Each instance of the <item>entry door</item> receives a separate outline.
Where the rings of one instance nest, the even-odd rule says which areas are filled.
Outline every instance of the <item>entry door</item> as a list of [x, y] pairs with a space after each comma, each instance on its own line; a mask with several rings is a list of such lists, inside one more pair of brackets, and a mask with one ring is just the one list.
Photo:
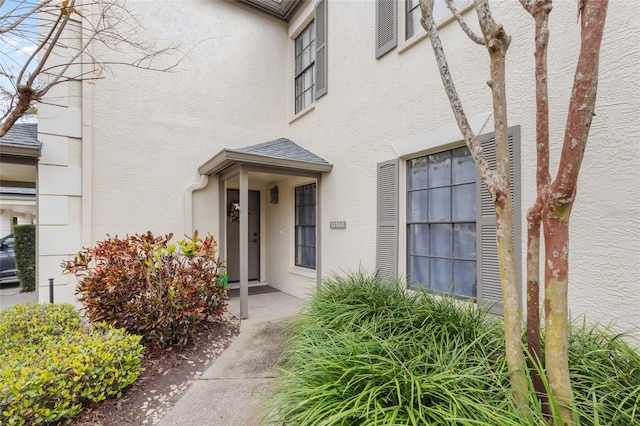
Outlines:
[[[260, 191], [248, 191], [248, 198], [249, 202], [248, 211], [248, 263], [248, 278], [251, 282], [259, 280], [260, 272]], [[245, 206], [239, 206], [239, 191], [236, 189], [227, 189], [227, 270], [229, 282], [238, 282], [240, 279], [239, 250], [240, 252], [239, 223], [230, 212], [230, 211], [237, 206], [241, 208]]]

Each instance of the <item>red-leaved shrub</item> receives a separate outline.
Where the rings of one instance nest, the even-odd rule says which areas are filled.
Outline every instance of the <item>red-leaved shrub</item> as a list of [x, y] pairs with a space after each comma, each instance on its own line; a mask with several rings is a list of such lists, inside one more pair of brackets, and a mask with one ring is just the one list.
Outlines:
[[142, 336], [142, 342], [149, 350], [154, 351], [173, 345], [183, 345], [189, 342], [202, 323], [220, 318], [226, 309], [225, 297], [226, 289], [220, 260], [217, 256], [217, 244], [210, 234], [201, 239], [196, 231], [193, 237], [171, 243], [172, 234], [156, 237], [151, 232], [141, 235], [128, 236], [123, 239], [112, 237], [97, 243], [95, 247], [82, 249], [72, 260], [61, 263], [65, 273], [72, 273], [79, 281], [76, 291], [90, 321], [95, 322], [103, 321]]

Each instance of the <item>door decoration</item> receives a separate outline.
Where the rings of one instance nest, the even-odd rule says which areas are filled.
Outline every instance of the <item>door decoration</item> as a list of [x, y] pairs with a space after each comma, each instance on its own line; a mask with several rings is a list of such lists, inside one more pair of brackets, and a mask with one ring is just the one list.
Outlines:
[[[228, 208], [228, 217], [230, 222], [234, 223], [238, 223], [240, 220], [240, 204], [238, 200], [234, 200], [229, 203]], [[248, 211], [247, 214], [250, 215], [251, 211]]]
[[235, 223], [239, 222], [240, 218], [240, 206], [238, 201], [231, 201], [229, 204], [228, 209], [228, 213], [229, 221], [233, 223]]

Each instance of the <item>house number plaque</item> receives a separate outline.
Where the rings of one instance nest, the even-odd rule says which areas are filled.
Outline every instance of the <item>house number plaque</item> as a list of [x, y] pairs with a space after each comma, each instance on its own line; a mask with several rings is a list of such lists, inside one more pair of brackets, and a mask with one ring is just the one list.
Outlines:
[[331, 221], [330, 224], [330, 229], [346, 229], [347, 225], [346, 221]]

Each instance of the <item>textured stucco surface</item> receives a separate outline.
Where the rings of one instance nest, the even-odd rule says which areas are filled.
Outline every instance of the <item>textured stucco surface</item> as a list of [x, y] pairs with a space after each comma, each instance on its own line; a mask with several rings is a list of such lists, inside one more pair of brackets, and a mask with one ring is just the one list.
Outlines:
[[[129, 5], [141, 16], [149, 37], [160, 43], [169, 41], [195, 47], [172, 73], [150, 73], [119, 67], [93, 87], [91, 168], [92, 190], [91, 240], [134, 232], [183, 232], [184, 189], [199, 179], [196, 168], [223, 148], [237, 148], [285, 137], [335, 165], [323, 180], [320, 231], [323, 239], [322, 260], [324, 274], [375, 266], [376, 204], [376, 163], [397, 157], [392, 145], [425, 136], [424, 149], [430, 148], [428, 134], [455, 124], [439, 78], [428, 39], [409, 47], [401, 38], [400, 46], [376, 61], [374, 53], [375, 2], [371, 1], [337, 1], [328, 3], [328, 92], [304, 116], [293, 117], [293, 39], [309, 19], [313, 4], [305, 4], [288, 25], [232, 2], [185, 1], [179, 9], [166, 2], [129, 1]], [[624, 7], [610, 7], [600, 63], [601, 71], [597, 106], [571, 221], [570, 310], [575, 317], [586, 313], [591, 321], [616, 322], [621, 330], [640, 324], [638, 283], [640, 279], [640, 140], [638, 81], [640, 66], [638, 7], [634, 2], [624, 2]], [[513, 38], [507, 58], [509, 125], [521, 125], [522, 155], [522, 209], [524, 213], [534, 200], [535, 180], [533, 46], [533, 22], [517, 2], [494, 1], [494, 15]], [[262, 191], [261, 279], [300, 298], [314, 289], [314, 273], [293, 266], [293, 188], [309, 180], [279, 176], [253, 176], [249, 186]], [[557, 164], [579, 43], [575, 2], [555, 2], [550, 25], [549, 72], [551, 110], [552, 168]], [[457, 26], [449, 23], [440, 30], [452, 71], [469, 118], [484, 116], [491, 111], [486, 50], [470, 42]], [[218, 234], [218, 180], [212, 177], [207, 187], [194, 193], [194, 228]], [[404, 218], [400, 218], [400, 271], [404, 273]], [[268, 203], [268, 189], [278, 184], [279, 204]], [[345, 230], [329, 229], [329, 221], [347, 221]], [[491, 118], [482, 133], [493, 130]], [[472, 22], [474, 12], [464, 14]]]

